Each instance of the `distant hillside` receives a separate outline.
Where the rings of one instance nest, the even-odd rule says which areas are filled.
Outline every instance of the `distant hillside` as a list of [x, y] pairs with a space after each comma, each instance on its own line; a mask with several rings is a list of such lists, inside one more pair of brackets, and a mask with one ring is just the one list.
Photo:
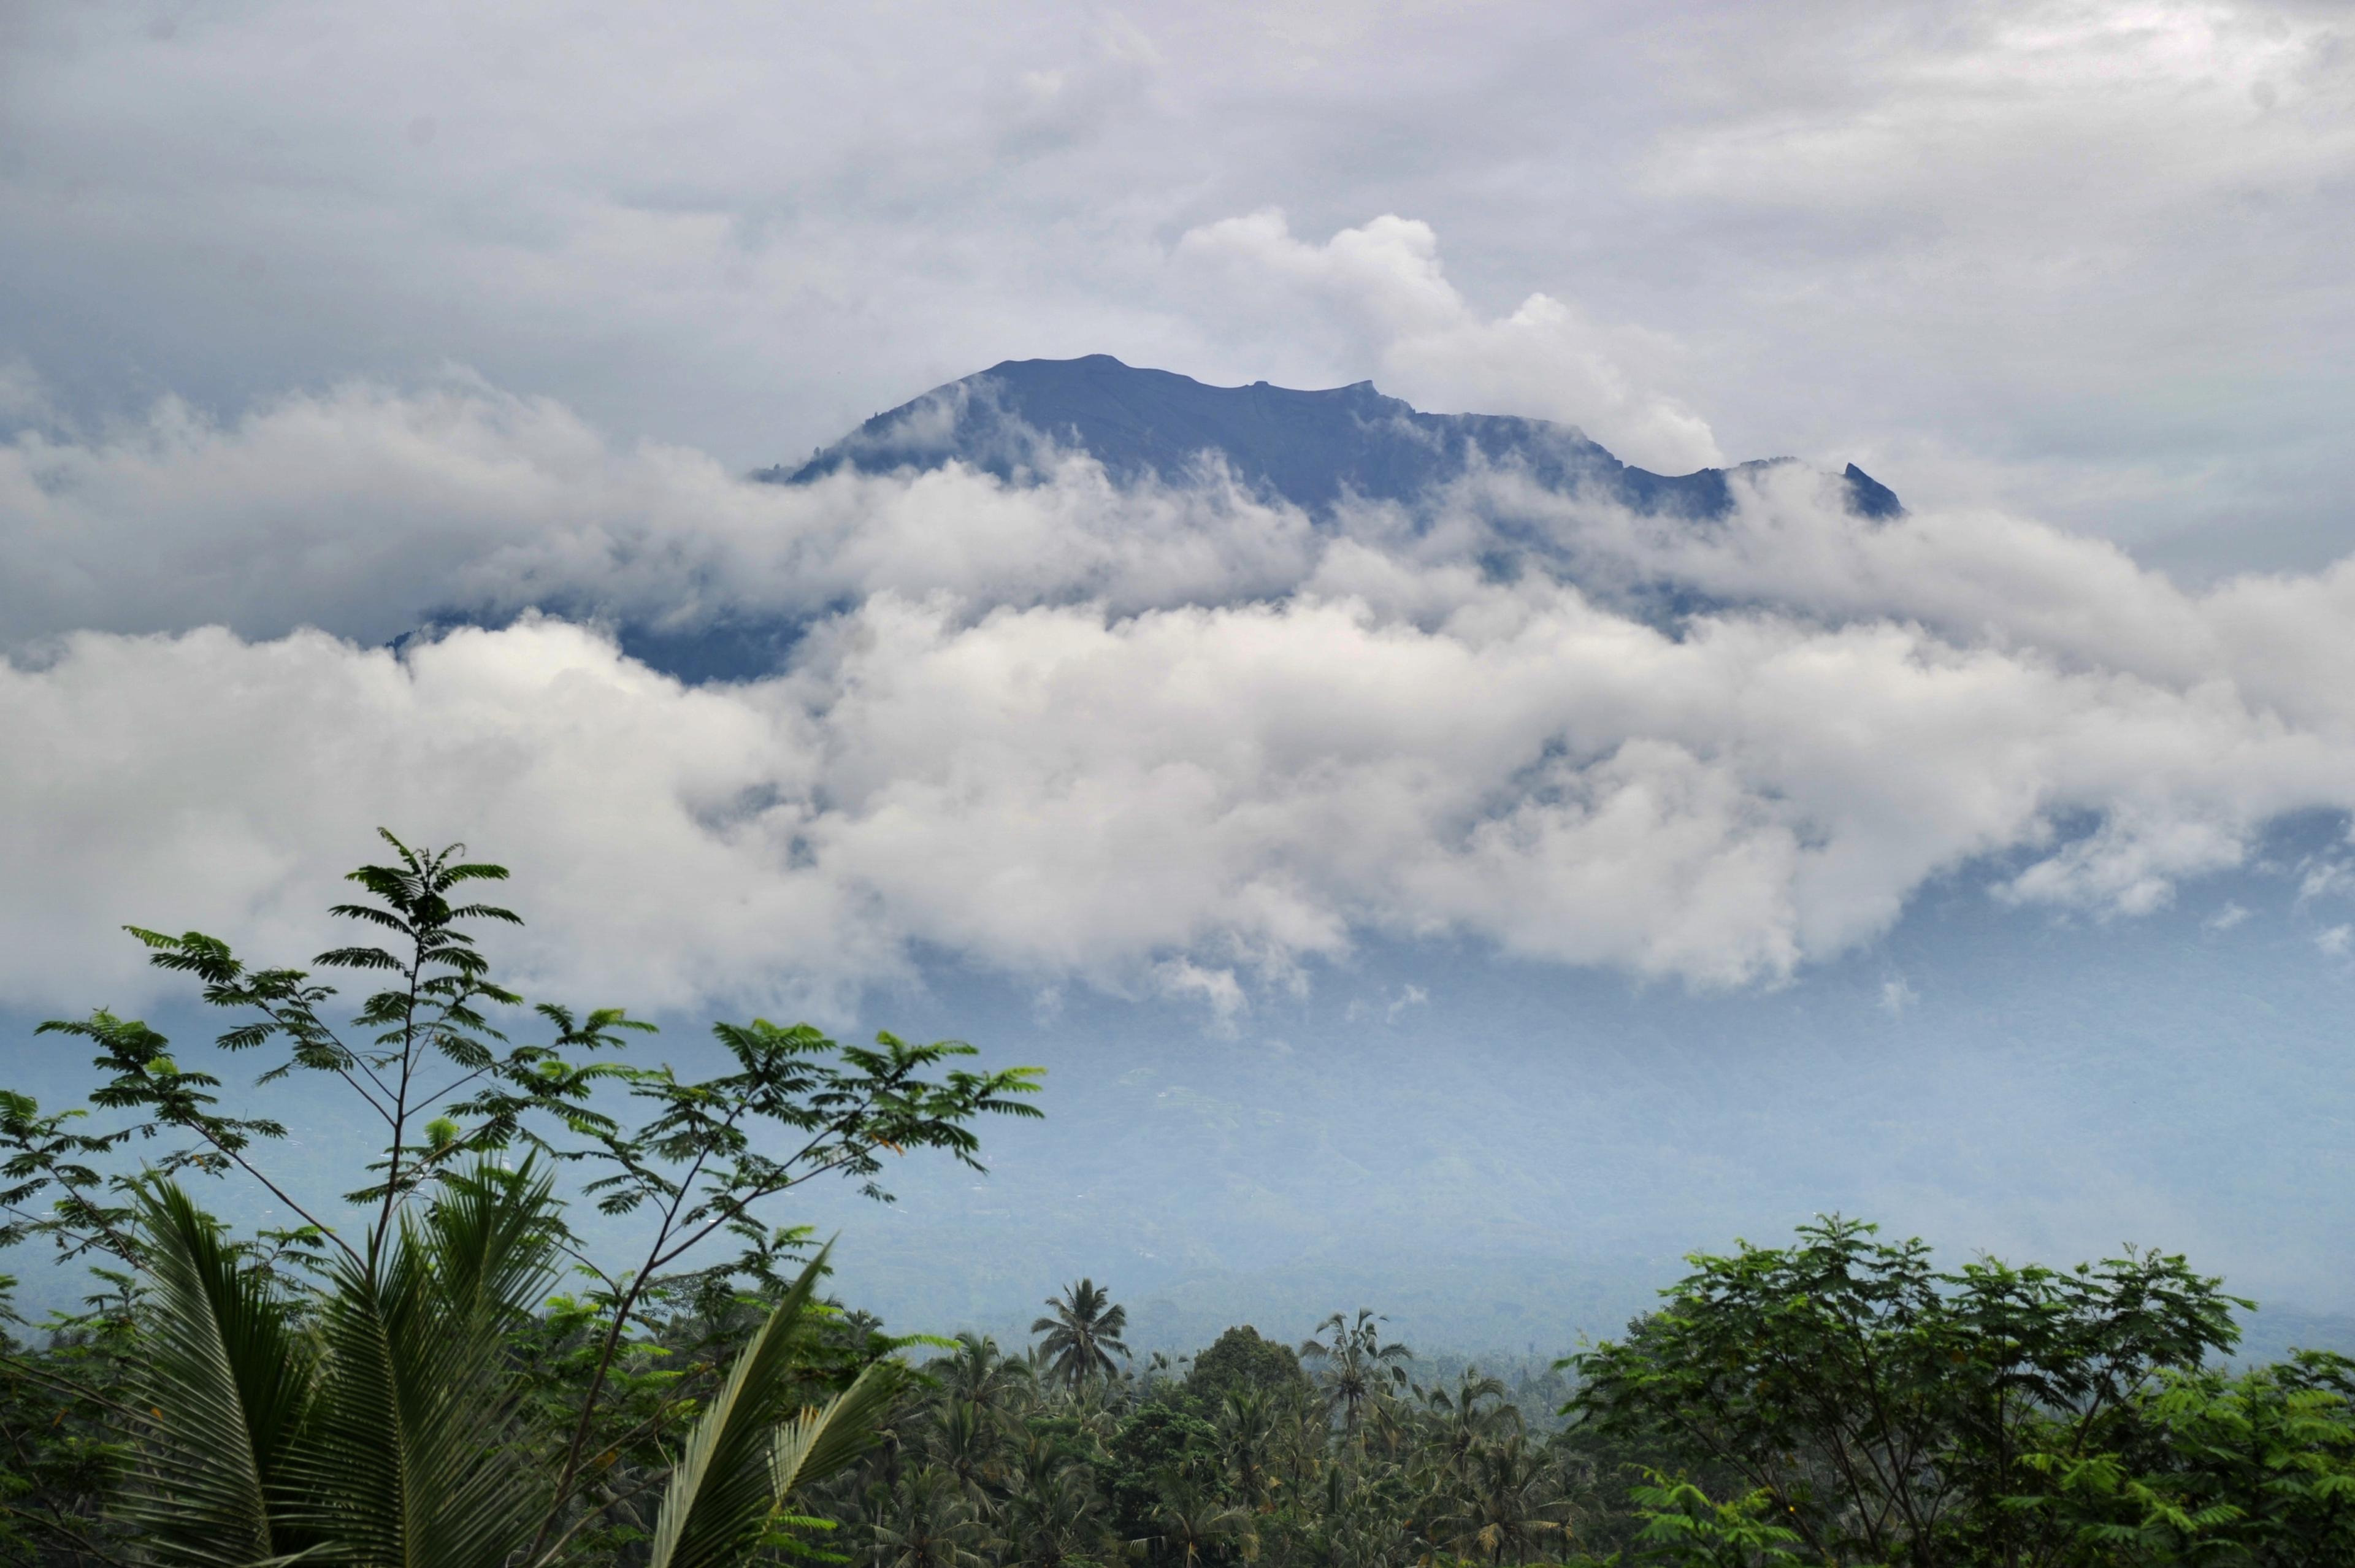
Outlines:
[[[1214, 387], [1167, 371], [1130, 367], [1108, 355], [1073, 359], [1007, 361], [876, 416], [797, 468], [773, 467], [755, 476], [773, 483], [805, 483], [847, 467], [868, 474], [937, 467], [956, 459], [1010, 480], [1036, 468], [1059, 447], [1097, 458], [1116, 479], [1181, 478], [1208, 453], [1221, 456], [1233, 475], [1315, 514], [1328, 511], [1344, 495], [1403, 502], [1481, 464], [1521, 466], [1549, 488], [1591, 488], [1645, 512], [1701, 517], [1721, 515], [1730, 503], [1726, 469], [1667, 476], [1627, 465], [1571, 426], [1508, 416], [1425, 413], [1362, 382], [1327, 390], [1290, 390], [1262, 381], [1238, 388]], [[1897, 496], [1850, 464], [1844, 475], [1855, 511], [1877, 518], [1901, 511]]]

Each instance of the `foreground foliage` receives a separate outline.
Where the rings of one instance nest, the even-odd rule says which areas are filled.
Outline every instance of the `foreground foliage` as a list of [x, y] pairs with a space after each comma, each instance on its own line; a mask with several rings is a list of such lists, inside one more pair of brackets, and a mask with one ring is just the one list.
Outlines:
[[[495, 980], [471, 929], [517, 918], [468, 894], [507, 873], [453, 851], [418, 851], [386, 835], [394, 858], [350, 874], [366, 897], [333, 910], [374, 939], [324, 953], [311, 967], [251, 967], [214, 936], [132, 929], [158, 966], [193, 977], [205, 1002], [234, 1015], [218, 1049], [268, 1054], [262, 1086], [304, 1072], [334, 1081], [382, 1138], [336, 1212], [309, 1204], [272, 1152], [288, 1135], [278, 1120], [223, 1110], [216, 1075], [181, 1065], [161, 1033], [104, 1010], [42, 1029], [94, 1046], [101, 1080], [86, 1105], [51, 1112], [17, 1092], [0, 1092], [0, 1243], [45, 1243], [91, 1269], [90, 1308], [0, 1348], [0, 1548], [20, 1561], [230, 1564], [291, 1561], [496, 1568], [624, 1561], [671, 1568], [806, 1552], [827, 1521], [788, 1511], [789, 1499], [856, 1460], [899, 1392], [901, 1345], [817, 1297], [826, 1257], [770, 1215], [775, 1200], [819, 1176], [846, 1176], [879, 1199], [885, 1158], [932, 1149], [979, 1168], [975, 1122], [989, 1114], [1031, 1115], [1032, 1070], [968, 1071], [961, 1043], [849, 1045], [761, 1020], [714, 1029], [729, 1067], [705, 1079], [623, 1059], [624, 1039], [650, 1031], [622, 1010], [538, 1006], [536, 1039], [514, 1041], [498, 1026], [524, 999]], [[282, 1222], [235, 1236], [201, 1209], [187, 1184], [226, 1178], [250, 1183]], [[557, 1171], [637, 1243], [624, 1260], [600, 1254], [567, 1221]], [[335, 991], [314, 970], [378, 976], [345, 1027], [328, 1021]]]
[[1709, 1478], [1733, 1511], [1712, 1514], [1655, 1471], [1653, 1541], [1753, 1536], [1727, 1562], [1777, 1559], [1838, 1564], [2318, 1563], [2355, 1562], [2355, 1363], [2311, 1351], [2284, 1365], [2229, 1374], [2210, 1364], [2236, 1343], [2232, 1309], [2248, 1307], [2176, 1257], [2142, 1252], [2064, 1272], [1986, 1261], [1939, 1272], [1920, 1243], [1884, 1243], [1868, 1225], [1835, 1220], [1803, 1228], [1796, 1245], [1694, 1259], [1695, 1271], [1625, 1338], [1572, 1359], [1582, 1385], [1572, 1404], [1586, 1435], [1681, 1476]]
[[[2322, 1352], [2230, 1371], [2237, 1300], [2174, 1255], [2139, 1252], [2065, 1271], [1981, 1260], [1953, 1270], [1851, 1220], [1819, 1220], [1785, 1244], [1706, 1256], [1621, 1337], [1556, 1363], [1490, 1370], [1416, 1357], [1375, 1312], [1333, 1313], [1297, 1343], [1237, 1327], [1193, 1357], [1135, 1363], [1126, 1311], [1092, 1277], [1049, 1296], [1028, 1348], [898, 1338], [821, 1296], [826, 1257], [774, 1211], [801, 1184], [838, 1174], [880, 1199], [887, 1159], [927, 1149], [977, 1167], [981, 1116], [1028, 1113], [1034, 1072], [968, 1070], [959, 1043], [848, 1045], [760, 1020], [714, 1029], [725, 1069], [698, 1079], [624, 1051], [645, 1027], [618, 1009], [532, 1008], [494, 979], [471, 932], [516, 917], [467, 893], [504, 870], [391, 841], [392, 859], [352, 873], [366, 897], [336, 912], [373, 934], [303, 967], [252, 968], [214, 937], [134, 931], [154, 959], [233, 1016], [219, 1048], [264, 1056], [263, 1086], [305, 1072], [336, 1084], [382, 1135], [332, 1206], [305, 1205], [318, 1180], [287, 1179], [286, 1127], [221, 1094], [147, 1025], [102, 1011], [44, 1027], [94, 1050], [101, 1078], [87, 1104], [59, 1111], [0, 1090], [0, 1243], [48, 1246], [90, 1278], [81, 1310], [0, 1332], [0, 1559], [46, 1564], [415, 1564], [421, 1568], [701, 1568], [794, 1559], [890, 1567], [1492, 1568], [1537, 1563], [1929, 1568], [2355, 1563], [2355, 1362]], [[200, 1201], [229, 1181], [257, 1192], [273, 1221], [234, 1232]], [[319, 970], [379, 977], [341, 1028]], [[591, 1245], [567, 1216], [585, 1202], [633, 1246]]]

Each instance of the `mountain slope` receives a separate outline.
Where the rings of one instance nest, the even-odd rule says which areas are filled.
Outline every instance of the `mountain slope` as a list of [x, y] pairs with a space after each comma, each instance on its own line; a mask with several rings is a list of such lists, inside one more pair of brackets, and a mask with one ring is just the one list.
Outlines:
[[[1364, 382], [1326, 390], [1293, 390], [1261, 382], [1236, 388], [1213, 387], [1171, 372], [1130, 367], [1108, 355], [1073, 359], [1007, 361], [876, 416], [797, 468], [763, 469], [756, 477], [776, 483], [804, 484], [847, 468], [868, 473], [934, 468], [956, 459], [1009, 480], [1043, 467], [1060, 448], [1092, 455], [1118, 481], [1182, 478], [1209, 453], [1221, 458], [1236, 478], [1317, 515], [1348, 496], [1405, 502], [1481, 464], [1521, 467], [1549, 489], [1587, 488], [1644, 512], [1697, 517], [1719, 516], [1730, 507], [1727, 469], [1666, 476], [1625, 464], [1572, 427], [1511, 416], [1426, 414]], [[1846, 473], [1850, 506], [1864, 517], [1888, 517], [1901, 510], [1895, 495], [1850, 464]]]

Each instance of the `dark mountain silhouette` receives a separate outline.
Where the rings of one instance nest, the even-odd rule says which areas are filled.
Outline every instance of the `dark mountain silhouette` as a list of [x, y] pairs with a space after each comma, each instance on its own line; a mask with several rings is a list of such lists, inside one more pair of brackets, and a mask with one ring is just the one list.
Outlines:
[[[1293, 390], [1261, 382], [1229, 389], [1095, 355], [1071, 360], [1009, 360], [876, 416], [797, 468], [765, 469], [755, 477], [777, 483], [806, 483], [847, 467], [868, 474], [937, 467], [955, 459], [1010, 480], [1036, 472], [1059, 448], [1084, 452], [1124, 483], [1152, 475], [1179, 481], [1212, 453], [1240, 480], [1316, 514], [1327, 511], [1345, 496], [1404, 502], [1480, 464], [1519, 467], [1550, 489], [1586, 488], [1645, 512], [1701, 517], [1721, 515], [1730, 505], [1728, 469], [1668, 476], [1628, 465], [1571, 426], [1509, 416], [1425, 413], [1365, 382], [1327, 390]], [[1902, 509], [1895, 495], [1851, 464], [1845, 472], [1851, 507], [1864, 517], [1889, 517]]]

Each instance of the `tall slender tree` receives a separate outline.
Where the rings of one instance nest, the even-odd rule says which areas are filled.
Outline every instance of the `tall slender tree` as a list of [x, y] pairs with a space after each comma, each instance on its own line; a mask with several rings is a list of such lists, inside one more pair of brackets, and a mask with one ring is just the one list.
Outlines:
[[1099, 1376], [1110, 1376], [1119, 1370], [1114, 1355], [1125, 1359], [1131, 1354], [1120, 1337], [1126, 1328], [1126, 1307], [1111, 1303], [1107, 1290], [1085, 1277], [1046, 1301], [1051, 1315], [1036, 1318], [1029, 1332], [1045, 1336], [1040, 1345], [1055, 1374], [1072, 1386]]
[[1330, 1409], [1341, 1416], [1346, 1430], [1358, 1431], [1369, 1403], [1408, 1381], [1403, 1363], [1412, 1353], [1403, 1343], [1383, 1341], [1380, 1328], [1387, 1319], [1361, 1307], [1353, 1319], [1337, 1312], [1318, 1326], [1317, 1334], [1300, 1345], [1300, 1356], [1317, 1364]]

